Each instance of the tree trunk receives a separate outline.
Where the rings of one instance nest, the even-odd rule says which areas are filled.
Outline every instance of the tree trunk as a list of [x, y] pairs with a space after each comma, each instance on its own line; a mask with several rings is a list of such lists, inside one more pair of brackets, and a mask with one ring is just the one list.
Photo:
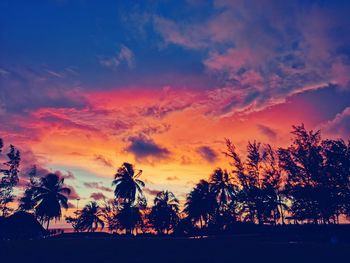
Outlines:
[[282, 225], [284, 225], [285, 224], [284, 219], [284, 213], [282, 205], [280, 205], [281, 215]]
[[49, 227], [50, 219], [47, 220], [46, 230], [48, 231]]

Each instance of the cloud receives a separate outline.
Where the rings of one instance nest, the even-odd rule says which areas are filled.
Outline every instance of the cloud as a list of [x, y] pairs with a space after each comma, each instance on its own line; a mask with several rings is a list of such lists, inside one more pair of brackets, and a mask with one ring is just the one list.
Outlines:
[[[56, 171], [53, 173], [57, 175], [61, 178], [66, 179], [64, 180], [71, 179], [75, 179], [75, 175], [72, 172], [68, 171], [65, 173], [61, 171]], [[44, 176], [43, 172], [45, 172], [45, 174], [49, 173], [44, 171], [47, 170], [39, 167], [39, 170], [38, 168], [37, 166], [37, 173], [39, 174], [43, 174]], [[40, 171], [42, 169], [44, 170]]]
[[98, 154], [100, 155], [95, 155], [94, 160], [102, 164], [107, 167], [113, 167], [113, 162], [112, 160], [107, 158], [102, 155]]
[[160, 192], [157, 190], [151, 189], [147, 187], [145, 187], [144, 189], [143, 187], [143, 191], [148, 194], [151, 195], [155, 196], [156, 195]]
[[142, 128], [139, 132], [141, 134], [146, 134], [144, 135], [150, 136], [154, 134], [161, 134], [166, 132], [170, 130], [171, 126], [170, 124], [160, 123], [162, 124], [156, 125], [150, 125]]
[[80, 198], [80, 197], [76, 190], [73, 186], [65, 184], [65, 186], [71, 190], [71, 191], [68, 197], [69, 200], [74, 200]]
[[139, 135], [141, 136], [137, 136], [129, 137], [128, 140], [130, 143], [126, 150], [134, 155], [136, 159], [141, 160], [149, 158], [154, 159], [165, 159], [169, 157], [170, 153], [168, 149], [157, 144], [150, 138], [148, 138], [143, 135]]
[[180, 179], [176, 176], [169, 176], [165, 179], [168, 181], [175, 181]]
[[321, 130], [328, 134], [329, 134], [334, 137], [337, 136], [345, 139], [349, 139], [350, 129], [350, 107], [346, 107], [342, 112], [337, 114], [333, 119], [321, 125]]
[[111, 128], [116, 131], [119, 132], [123, 132], [133, 128], [135, 125], [135, 123], [131, 120], [126, 120], [128, 119], [122, 120], [124, 119], [118, 119], [111, 124]]
[[169, 114], [174, 112], [181, 111], [182, 111], [191, 106], [191, 105], [188, 101], [184, 100], [183, 101], [174, 99], [173, 100], [167, 101], [165, 105], [155, 104], [157, 105], [147, 106], [143, 108], [142, 107], [141, 114], [144, 116], [151, 116], [157, 118], [163, 118]]
[[68, 171], [67, 174], [63, 175], [63, 178], [68, 179], [76, 179], [74, 174], [72, 172]]
[[21, 155], [20, 170], [19, 174], [21, 186], [25, 186], [29, 181], [29, 175], [35, 165], [36, 172], [36, 176], [41, 177], [43, 177], [50, 173], [53, 173], [66, 180], [72, 180], [76, 179], [74, 174], [70, 171], [63, 172], [59, 170], [53, 171], [50, 170], [45, 167], [47, 161], [44, 156], [36, 155], [29, 149], [27, 148], [18, 148], [18, 151], [19, 149]]
[[114, 69], [118, 68], [122, 63], [126, 63], [129, 69], [134, 67], [134, 53], [127, 47], [123, 45], [122, 45], [119, 51], [112, 57], [99, 57], [99, 60], [100, 64], [106, 67]]
[[[258, 111], [285, 100], [289, 96], [311, 87], [325, 87], [331, 82], [343, 88], [349, 88], [349, 81], [350, 69], [348, 61], [348, 52], [344, 47], [350, 45], [350, 29], [347, 16], [349, 5], [337, 4], [332, 5], [328, 4], [320, 5], [316, 2], [305, 5], [295, 1], [287, 3], [273, 0], [269, 0], [262, 2], [258, 0], [248, 2], [241, 0], [235, 1], [215, 0], [209, 16], [186, 16], [175, 19], [155, 15], [153, 21], [154, 28], [162, 37], [165, 44], [172, 44], [205, 54], [202, 62], [208, 74], [216, 78], [218, 82], [218, 94], [222, 89], [230, 95], [222, 100], [220, 106], [221, 114], [225, 115], [229, 113]], [[207, 12], [205, 4], [202, 10], [198, 10], [201, 6], [195, 6], [188, 5], [188, 9], [194, 12]]]
[[259, 131], [267, 137], [272, 140], [275, 140], [277, 137], [277, 132], [273, 129], [265, 125], [259, 124], [257, 124], [257, 127]]
[[97, 131], [99, 130], [92, 126], [85, 123], [78, 123], [77, 121], [73, 120], [70, 119], [53, 112], [45, 110], [42, 110], [35, 113], [34, 112], [34, 116], [38, 118], [38, 121], [42, 121], [43, 123], [53, 125], [57, 128], [65, 130], [83, 130], [91, 132], [99, 132]]
[[206, 40], [208, 40], [208, 36], [205, 32], [203, 27], [196, 25], [192, 27], [188, 27], [183, 24], [179, 24], [175, 22], [160, 16], [154, 16], [154, 25], [156, 29], [162, 36], [167, 44], [172, 43], [170, 44], [175, 44], [183, 46], [187, 48], [192, 48], [197, 49], [195, 48], [205, 47], [207, 44]]
[[10, 67], [5, 70], [9, 73], [5, 77], [1, 77], [2, 87], [0, 90], [0, 104], [3, 112], [12, 113], [27, 114], [27, 113], [40, 108], [73, 108], [80, 109], [86, 106], [86, 101], [84, 97], [80, 92], [81, 90], [78, 84], [70, 78], [70, 74], [66, 75], [41, 67], [35, 69], [26, 67]]
[[202, 158], [210, 163], [214, 163], [217, 159], [218, 158], [217, 154], [211, 147], [207, 146], [201, 146], [196, 149], [197, 152]]
[[192, 164], [192, 161], [190, 157], [183, 155], [182, 154], [180, 162], [182, 166], [183, 165], [188, 165]]
[[96, 201], [102, 200], [106, 199], [106, 197], [103, 193], [99, 192], [95, 193], [92, 193], [90, 196], [90, 198], [94, 199]]
[[93, 189], [96, 189], [108, 192], [112, 192], [112, 189], [108, 187], [103, 186], [101, 182], [85, 182], [84, 185], [85, 187]]

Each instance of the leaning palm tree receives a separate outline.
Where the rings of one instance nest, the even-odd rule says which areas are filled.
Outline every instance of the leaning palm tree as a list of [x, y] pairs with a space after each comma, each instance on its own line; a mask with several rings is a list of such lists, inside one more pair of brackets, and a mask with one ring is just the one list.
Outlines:
[[184, 211], [188, 218], [195, 224], [199, 222], [201, 229], [205, 225], [207, 225], [210, 219], [213, 215], [215, 211], [216, 206], [217, 206], [215, 193], [211, 189], [209, 182], [205, 180], [201, 180], [192, 190], [187, 196]]
[[172, 192], [168, 191], [160, 191], [156, 196], [154, 200], [154, 205], [149, 216], [151, 222], [158, 233], [167, 233], [176, 226], [179, 220], [179, 201]]
[[115, 178], [112, 183], [115, 187], [114, 193], [117, 199], [122, 199], [123, 203], [127, 203], [133, 206], [135, 201], [139, 200], [143, 198], [143, 193], [142, 189], [145, 185], [144, 182], [137, 178], [142, 174], [142, 170], [139, 170], [136, 172], [133, 165], [129, 163], [123, 163], [123, 165], [118, 169], [116, 175], [115, 173]]
[[95, 232], [98, 227], [101, 226], [101, 228], [104, 228], [104, 223], [102, 219], [100, 217], [102, 216], [102, 212], [100, 208], [97, 203], [93, 201], [89, 203], [78, 213], [79, 215], [77, 219], [77, 221], [76, 228], [80, 231], [82, 231]]
[[46, 229], [49, 229], [49, 224], [52, 219], [60, 219], [62, 214], [61, 213], [61, 207], [68, 209], [68, 199], [67, 197], [70, 193], [70, 189], [64, 186], [64, 178], [59, 178], [59, 176], [55, 174], [50, 173], [41, 179], [39, 185], [35, 187], [35, 195], [34, 200], [36, 203], [35, 210], [35, 214], [39, 219], [42, 223], [46, 222]]

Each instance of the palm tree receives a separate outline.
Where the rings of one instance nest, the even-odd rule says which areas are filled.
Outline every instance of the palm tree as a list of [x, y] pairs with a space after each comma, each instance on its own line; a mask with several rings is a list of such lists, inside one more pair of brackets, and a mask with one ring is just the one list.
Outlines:
[[117, 229], [118, 227], [117, 215], [119, 211], [118, 203], [116, 199], [112, 200], [104, 200], [104, 203], [101, 209], [103, 219], [107, 224], [109, 231], [113, 232], [113, 231]]
[[187, 196], [184, 212], [185, 212], [192, 222], [196, 223], [199, 221], [201, 229], [205, 224], [207, 224], [210, 218], [214, 213], [216, 206], [216, 199], [215, 194], [211, 191], [209, 182], [205, 180], [201, 180], [195, 187]]
[[133, 231], [137, 225], [142, 224], [142, 216], [140, 210], [138, 206], [132, 205], [127, 202], [125, 203], [119, 207], [119, 210], [116, 216], [117, 226], [119, 229], [124, 230], [125, 228], [126, 234], [131, 235]]
[[76, 228], [80, 231], [82, 231], [95, 232], [99, 225], [102, 228], [104, 228], [104, 223], [102, 219], [99, 218], [102, 216], [102, 212], [100, 208], [96, 202], [93, 201], [88, 204], [79, 212], [79, 216], [77, 219], [77, 223]]
[[142, 189], [145, 185], [144, 182], [137, 178], [142, 174], [142, 169], [136, 172], [133, 165], [125, 162], [120, 168], [118, 168], [116, 175], [115, 173], [115, 178], [112, 183], [115, 187], [114, 193], [116, 197], [122, 199], [124, 203], [129, 203], [131, 207], [136, 201], [140, 199], [144, 199]]
[[168, 232], [175, 227], [179, 220], [179, 201], [172, 192], [168, 191], [160, 191], [156, 196], [154, 200], [154, 205], [152, 208], [150, 215], [150, 220], [153, 225], [158, 233], [163, 233]]
[[217, 168], [210, 177], [210, 180], [211, 190], [215, 193], [218, 204], [219, 211], [220, 210], [226, 210], [230, 203], [234, 202], [235, 198], [236, 190], [236, 186], [232, 181], [227, 171], [220, 168]]
[[50, 173], [41, 179], [39, 185], [35, 187], [35, 194], [34, 201], [36, 202], [35, 211], [36, 215], [42, 223], [45, 222], [47, 223], [46, 228], [47, 230], [49, 228], [49, 224], [52, 219], [61, 219], [61, 207], [68, 209], [68, 199], [67, 197], [70, 193], [70, 189], [64, 186], [64, 178], [59, 178], [59, 176], [55, 174]]

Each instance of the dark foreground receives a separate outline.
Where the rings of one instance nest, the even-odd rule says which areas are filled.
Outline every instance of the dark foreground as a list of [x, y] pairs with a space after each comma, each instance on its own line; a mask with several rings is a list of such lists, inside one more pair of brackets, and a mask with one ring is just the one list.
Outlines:
[[72, 238], [66, 237], [37, 240], [5, 241], [0, 242], [0, 262], [23, 262], [27, 263], [32, 262], [64, 263], [73, 262], [94, 262], [98, 263], [111, 262], [223, 262], [337, 262], [350, 262], [350, 243], [318, 242], [297, 242], [268, 239], [257, 236], [243, 236], [195, 239], [170, 237], [166, 238], [149, 237], [145, 238], [130, 238], [90, 237]]

